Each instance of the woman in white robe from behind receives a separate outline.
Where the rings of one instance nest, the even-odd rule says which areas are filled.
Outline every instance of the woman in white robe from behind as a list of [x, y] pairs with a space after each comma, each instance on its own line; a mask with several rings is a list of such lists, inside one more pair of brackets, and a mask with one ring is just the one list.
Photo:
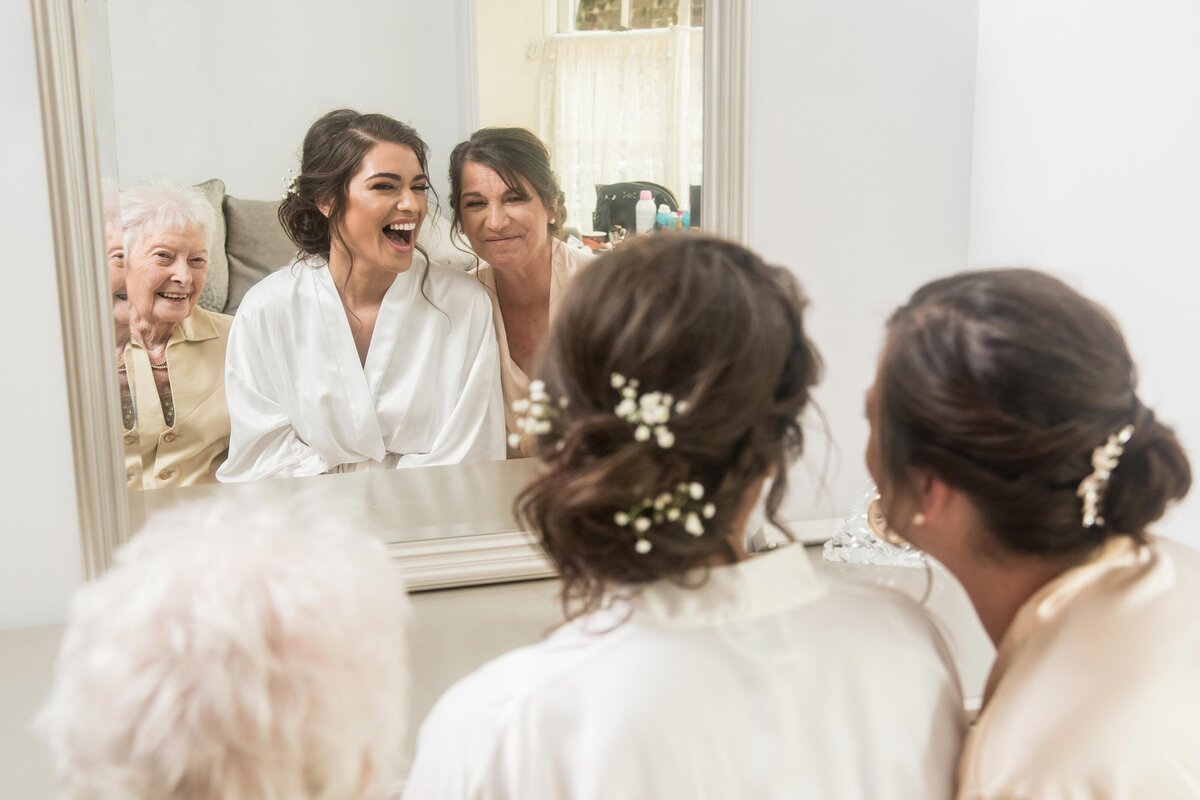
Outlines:
[[549, 334], [523, 423], [544, 469], [517, 499], [520, 513], [561, 575], [568, 622], [542, 642], [501, 656], [460, 681], [440, 699], [423, 724], [405, 796], [417, 800], [517, 800], [840, 798], [847, 800], [949, 800], [964, 729], [961, 694], [948, 652], [930, 620], [910, 599], [877, 587], [837, 585], [817, 576], [799, 544], [751, 557], [744, 548], [746, 521], [768, 478], [776, 479], [765, 505], [772, 519], [786, 489], [787, 467], [804, 443], [799, 421], [820, 370], [819, 358], [804, 334], [800, 293], [792, 277], [731, 243], [689, 235], [649, 238], [628, 244], [577, 277]]
[[305, 257], [264, 279], [247, 293], [232, 327], [226, 367], [226, 387], [232, 427], [229, 457], [216, 476], [224, 482], [380, 468], [401, 468], [504, 458], [504, 427], [497, 349], [488, 296], [471, 276], [428, 262], [414, 244], [428, 207], [425, 146], [411, 128], [383, 116], [336, 110], [316, 122], [305, 138], [300, 176], [281, 206], [280, 220]]

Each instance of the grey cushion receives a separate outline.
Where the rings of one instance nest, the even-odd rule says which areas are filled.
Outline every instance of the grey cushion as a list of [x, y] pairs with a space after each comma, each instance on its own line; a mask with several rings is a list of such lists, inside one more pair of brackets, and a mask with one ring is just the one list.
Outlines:
[[295, 259], [297, 252], [295, 245], [290, 241], [279, 224], [277, 214], [278, 202], [241, 199], [226, 195], [224, 205], [225, 222], [228, 228], [226, 247], [229, 264], [229, 283], [228, 298], [223, 310], [227, 314], [234, 314], [248, 289], [271, 272], [289, 264]]
[[223, 201], [225, 197], [225, 186], [220, 179], [212, 179], [197, 185], [212, 205], [216, 213], [217, 220], [210, 245], [209, 262], [206, 282], [198, 302], [200, 306], [209, 311], [220, 312], [226, 305], [230, 281], [229, 264], [226, 255], [226, 227], [223, 209]]
[[450, 221], [430, 212], [419, 233], [418, 242], [426, 251], [432, 262], [468, 271], [472, 270], [478, 265], [478, 260], [464, 237], [460, 237], [461, 241], [454, 239], [450, 234]]

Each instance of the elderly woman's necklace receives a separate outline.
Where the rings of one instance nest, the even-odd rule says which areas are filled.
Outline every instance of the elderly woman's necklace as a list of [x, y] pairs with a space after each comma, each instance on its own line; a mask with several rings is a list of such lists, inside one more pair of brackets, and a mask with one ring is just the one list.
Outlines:
[[123, 426], [126, 431], [133, 430], [135, 423], [135, 411], [132, 398], [132, 394], [129, 386], [126, 365], [122, 362], [118, 364], [118, 373], [122, 411]]

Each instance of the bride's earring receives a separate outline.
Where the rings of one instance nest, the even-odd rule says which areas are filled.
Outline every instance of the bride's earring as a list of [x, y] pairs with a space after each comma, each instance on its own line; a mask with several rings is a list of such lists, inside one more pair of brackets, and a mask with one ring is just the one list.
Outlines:
[[914, 526], [919, 526], [925, 524], [926, 518], [924, 514], [918, 511], [912, 518], [910, 524]]

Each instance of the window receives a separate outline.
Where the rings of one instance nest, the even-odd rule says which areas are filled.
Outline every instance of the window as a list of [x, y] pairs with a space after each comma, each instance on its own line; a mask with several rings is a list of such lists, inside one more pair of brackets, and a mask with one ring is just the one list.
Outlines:
[[700, 27], [703, 23], [703, 0], [557, 0], [557, 11], [559, 18], [558, 32], [618, 30], [662, 28], [674, 25]]
[[540, 48], [540, 134], [548, 146], [566, 198], [567, 225], [590, 231], [599, 186], [626, 181], [648, 181], [668, 188], [684, 209], [701, 181], [703, 151], [703, 9], [703, 0], [547, 0], [552, 28], [561, 32], [547, 36]]

